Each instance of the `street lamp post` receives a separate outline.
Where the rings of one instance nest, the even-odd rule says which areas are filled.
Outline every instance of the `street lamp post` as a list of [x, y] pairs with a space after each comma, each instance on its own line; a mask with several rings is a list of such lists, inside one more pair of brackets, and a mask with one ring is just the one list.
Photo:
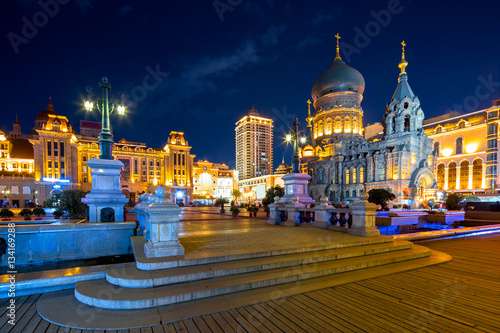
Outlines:
[[125, 108], [123, 105], [119, 105], [109, 98], [109, 93], [111, 86], [108, 82], [108, 78], [104, 76], [98, 86], [101, 88], [101, 97], [99, 98], [92, 93], [92, 89], [89, 87], [87, 88], [88, 96], [88, 100], [84, 101], [84, 106], [87, 112], [92, 112], [95, 103], [97, 108], [102, 115], [102, 126], [99, 138], [99, 142], [101, 153], [99, 159], [113, 160], [112, 151], [114, 145], [111, 133], [109, 116], [112, 114], [116, 106], [117, 113], [122, 116], [125, 114]]
[[[294, 123], [292, 124], [294, 128], [294, 129], [290, 128], [290, 126], [288, 126], [289, 130], [289, 132], [286, 136], [286, 141], [290, 143], [293, 139], [293, 147], [292, 168], [292, 173], [300, 173], [300, 163], [299, 154], [298, 147], [299, 149], [298, 142], [298, 138], [301, 131], [298, 130], [298, 126], [300, 125], [296, 116]], [[304, 137], [300, 137], [301, 143], [305, 143], [306, 138]]]
[[34, 189], [36, 188], [32, 187], [33, 200], [33, 204], [36, 206], [37, 205], [36, 198], [36, 194], [38, 194], [38, 191]]
[[9, 203], [8, 196], [10, 194], [10, 190], [5, 189], [3, 190], [2, 191], [3, 195], [4, 194], [5, 201], [4, 205]]

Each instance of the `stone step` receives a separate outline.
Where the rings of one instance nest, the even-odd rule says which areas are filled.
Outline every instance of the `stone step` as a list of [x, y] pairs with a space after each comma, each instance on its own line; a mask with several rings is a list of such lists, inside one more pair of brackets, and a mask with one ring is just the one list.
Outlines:
[[158, 270], [170, 268], [232, 261], [246, 259], [260, 258], [285, 254], [300, 253], [325, 250], [331, 249], [361, 246], [384, 243], [391, 243], [395, 238], [391, 236], [377, 236], [375, 237], [358, 237], [354, 241], [351, 237], [347, 240], [338, 242], [332, 242], [320, 245], [310, 246], [306, 246], [294, 248], [275, 249], [261, 252], [250, 252], [235, 253], [237, 249], [232, 250], [233, 253], [227, 255], [215, 256], [211, 253], [198, 253], [196, 257], [189, 258], [189, 255], [183, 256], [164, 257], [152, 258], [147, 258], [144, 253], [144, 246], [145, 242], [144, 237], [131, 237], [133, 249], [136, 261], [137, 268], [140, 270]]
[[91, 306], [108, 309], [141, 309], [172, 304], [226, 294], [304, 280], [344, 272], [420, 258], [430, 256], [430, 250], [422, 246], [414, 245], [411, 249], [338, 260], [307, 264], [293, 267], [289, 267], [214, 278], [151, 288], [126, 288], [113, 285], [103, 279], [78, 282], [75, 286], [75, 297], [81, 302]]
[[110, 283], [121, 287], [132, 288], [147, 288], [184, 282], [252, 272], [287, 267], [302, 265], [311, 263], [328, 261], [401, 250], [412, 248], [412, 243], [405, 241], [395, 241], [395, 242], [375, 244], [355, 247], [351, 247], [286, 254], [251, 259], [190, 266], [152, 271], [146, 271], [140, 270], [134, 267], [123, 267], [110, 269], [106, 271], [106, 280]]

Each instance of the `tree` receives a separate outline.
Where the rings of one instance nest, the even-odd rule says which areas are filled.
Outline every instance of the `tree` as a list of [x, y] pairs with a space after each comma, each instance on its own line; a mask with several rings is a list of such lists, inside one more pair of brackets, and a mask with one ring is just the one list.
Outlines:
[[267, 206], [268, 205], [275, 202], [274, 199], [277, 196], [281, 198], [282, 197], [285, 195], [285, 189], [282, 187], [278, 185], [277, 185], [274, 187], [269, 188], [266, 192], [266, 196], [263, 200], [263, 204]]
[[221, 196], [222, 197], [217, 198], [215, 202], [215, 205], [221, 207], [220, 212], [223, 213], [225, 212], [224, 205], [225, 204], [229, 203], [229, 201], [228, 199]]
[[394, 194], [385, 189], [373, 189], [368, 192], [369, 196], [367, 201], [373, 203], [382, 207], [382, 209], [385, 209], [389, 201], [391, 201], [395, 199], [396, 198]]
[[69, 218], [84, 218], [85, 216], [86, 205], [82, 203], [81, 199], [84, 198], [86, 193], [80, 190], [68, 190], [53, 194], [44, 204], [46, 207], [53, 208], [57, 208], [66, 212]]
[[449, 210], [459, 210], [460, 208], [459, 204], [462, 200], [464, 198], [460, 195], [452, 192], [453, 193], [448, 193], [445, 200], [446, 204], [446, 208]]
[[13, 217], [14, 215], [14, 214], [10, 209], [6, 208], [2, 208], [0, 211], [0, 217], [5, 218]]
[[24, 217], [25, 220], [30, 220], [31, 218], [31, 214], [32, 216], [33, 212], [32, 210], [28, 208], [25, 208], [20, 211], [19, 215]]
[[237, 189], [233, 189], [231, 193], [231, 194], [234, 199], [234, 200], [238, 200], [242, 195], [242, 192]]

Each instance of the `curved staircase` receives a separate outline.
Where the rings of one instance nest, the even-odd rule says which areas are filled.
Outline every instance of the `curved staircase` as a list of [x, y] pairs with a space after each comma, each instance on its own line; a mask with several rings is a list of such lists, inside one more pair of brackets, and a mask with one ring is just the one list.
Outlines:
[[182, 257], [147, 259], [143, 253], [144, 238], [133, 237], [132, 241], [136, 258], [136, 265], [124, 265], [120, 268], [107, 269], [105, 279], [82, 281], [75, 284], [75, 297], [81, 302], [90, 306], [107, 309], [143, 309], [200, 299], [221, 295], [305, 280], [320, 277], [330, 276], [335, 280], [335, 274], [430, 256], [430, 250], [407, 241], [394, 241], [392, 237], [378, 236], [349, 242], [307, 247], [301, 247], [252, 253], [236, 254], [214, 257], [185, 259]]

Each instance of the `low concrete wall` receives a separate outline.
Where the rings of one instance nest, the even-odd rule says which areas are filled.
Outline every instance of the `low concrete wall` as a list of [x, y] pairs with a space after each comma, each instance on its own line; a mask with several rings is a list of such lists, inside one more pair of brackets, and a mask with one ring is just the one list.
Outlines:
[[464, 219], [464, 212], [450, 211], [440, 211], [436, 212], [429, 212], [429, 215], [427, 215], [426, 220], [428, 222], [437, 222], [449, 225], [450, 224], [457, 221], [463, 221]]
[[[103, 256], [132, 254], [130, 237], [134, 235], [135, 222], [114, 222], [112, 223], [89, 223], [16, 226], [15, 235], [15, 256], [17, 265], [30, 263], [95, 258]], [[0, 226], [0, 237], [8, 240], [8, 226]], [[7, 265], [7, 255], [2, 255], [1, 266]]]
[[388, 226], [409, 225], [418, 224], [420, 219], [425, 219], [428, 213], [422, 212], [400, 212], [396, 213], [389, 213], [387, 217], [383, 216], [376, 216], [376, 226]]
[[465, 219], [487, 220], [500, 221], [500, 212], [494, 212], [474, 211], [467, 211], [465, 214]]

